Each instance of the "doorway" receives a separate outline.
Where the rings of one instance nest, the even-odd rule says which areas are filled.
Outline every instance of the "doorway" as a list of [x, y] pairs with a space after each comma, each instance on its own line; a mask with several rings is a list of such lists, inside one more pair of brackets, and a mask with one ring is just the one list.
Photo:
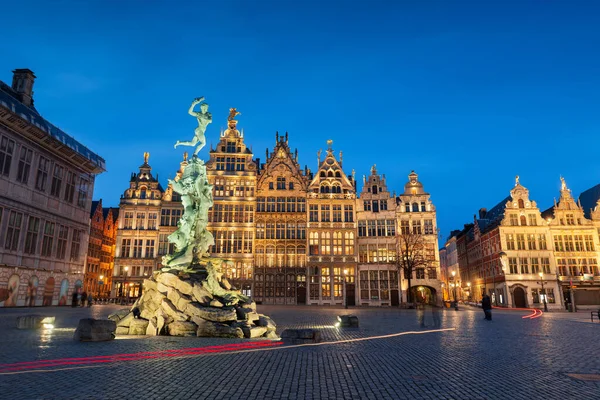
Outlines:
[[355, 284], [346, 284], [346, 305], [351, 306], [355, 306]]
[[518, 287], [516, 287], [513, 291], [514, 307], [519, 308], [526, 308], [527, 304], [525, 296], [525, 292], [522, 288]]
[[297, 288], [297, 304], [306, 304], [306, 287], [303, 285], [305, 284], [300, 284]]

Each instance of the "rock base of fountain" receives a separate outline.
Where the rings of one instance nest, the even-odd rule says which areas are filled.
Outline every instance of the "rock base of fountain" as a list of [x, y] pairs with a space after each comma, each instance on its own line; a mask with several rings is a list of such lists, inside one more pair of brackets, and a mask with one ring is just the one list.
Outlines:
[[155, 272], [151, 278], [144, 280], [142, 296], [137, 300], [130, 310], [122, 310], [107, 317], [117, 323], [116, 335], [156, 335], [243, 338], [277, 338], [276, 325], [269, 317], [257, 313], [255, 303], [238, 291], [232, 288], [230, 284], [221, 274], [216, 272], [209, 262], [206, 268]]

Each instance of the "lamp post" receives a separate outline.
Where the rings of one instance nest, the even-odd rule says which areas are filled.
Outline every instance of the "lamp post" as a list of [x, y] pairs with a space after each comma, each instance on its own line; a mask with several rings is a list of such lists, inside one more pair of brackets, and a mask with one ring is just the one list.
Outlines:
[[546, 293], [544, 288], [543, 273], [544, 272], [541, 272], [539, 273], [541, 285], [541, 290], [543, 293], [543, 297], [544, 311], [547, 312], [548, 312], [546, 297]]
[[499, 255], [500, 259], [502, 273], [504, 276], [504, 286], [505, 290], [503, 291], [504, 296], [506, 296], [506, 300], [502, 299], [501, 303], [504, 305], [504, 304], [508, 304], [508, 288], [506, 280], [506, 275], [507, 261], [508, 257], [506, 253], [501, 251]]
[[104, 291], [103, 289], [104, 287], [104, 281], [103, 283], [104, 276], [102, 275], [99, 276], [99, 281], [98, 283], [100, 288], [99, 289], [97, 295], [98, 295]]
[[348, 270], [346, 269], [342, 272], [344, 272], [343, 281], [343, 292], [344, 308], [347, 309], [348, 309], [348, 303], [347, 298], [346, 285]]
[[470, 302], [471, 298], [471, 294], [470, 290], [471, 284], [470, 282], [467, 282], [468, 292], [468, 299]]

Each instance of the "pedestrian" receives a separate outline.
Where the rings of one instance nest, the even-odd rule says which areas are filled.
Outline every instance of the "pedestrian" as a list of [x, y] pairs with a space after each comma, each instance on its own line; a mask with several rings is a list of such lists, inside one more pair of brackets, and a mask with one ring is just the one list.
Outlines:
[[78, 299], [78, 292], [79, 291], [75, 290], [72, 295], [72, 307], [77, 307]]
[[84, 291], [81, 295], [81, 307], [84, 307], [86, 303], [87, 299], [87, 293]]
[[87, 302], [87, 306], [90, 307], [92, 306], [94, 298], [93, 294], [90, 294], [88, 297]]
[[487, 294], [483, 296], [482, 301], [482, 308], [485, 314], [485, 319], [491, 321], [492, 319], [492, 309], [491, 300], [490, 298]]

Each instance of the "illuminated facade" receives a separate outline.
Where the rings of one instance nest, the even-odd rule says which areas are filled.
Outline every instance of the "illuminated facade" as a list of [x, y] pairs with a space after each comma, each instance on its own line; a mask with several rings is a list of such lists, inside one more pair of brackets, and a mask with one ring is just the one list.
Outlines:
[[233, 284], [246, 294], [251, 295], [253, 275], [255, 219], [257, 166], [253, 159], [253, 154], [244, 142], [244, 134], [237, 129], [237, 121], [232, 119], [228, 121], [228, 129], [220, 133], [220, 139], [215, 149], [210, 149], [210, 158], [206, 165], [208, 179], [213, 188], [214, 205], [209, 212], [209, 223], [208, 228], [214, 236], [215, 244], [211, 249], [212, 256], [223, 258], [233, 261], [233, 268], [224, 272]]
[[255, 301], [265, 304], [306, 304], [306, 234], [307, 226], [306, 197], [308, 182], [306, 171], [302, 171], [298, 162], [297, 149], [293, 154], [288, 144], [288, 133], [283, 138], [276, 134], [275, 149], [269, 154], [268, 149], [266, 163], [261, 165], [256, 185], [256, 209], [255, 220], [256, 224], [254, 262], [254, 290], [252, 294]]
[[148, 163], [149, 153], [144, 153], [144, 162], [139, 168], [139, 173], [132, 173], [128, 188], [121, 197], [120, 203], [113, 274], [112, 297], [134, 298], [141, 294], [143, 279], [149, 276], [160, 267], [160, 253], [166, 254], [167, 248], [166, 236], [169, 230], [174, 230], [182, 213], [182, 207], [180, 202], [176, 202], [172, 207], [168, 201], [163, 202], [164, 191], [157, 178], [152, 175], [151, 167]]
[[90, 216], [91, 221], [90, 226], [90, 236], [86, 262], [83, 290], [87, 293], [92, 295], [96, 298], [105, 298], [109, 297], [112, 289], [112, 278], [114, 267], [114, 259], [116, 238], [118, 225], [118, 208], [102, 208], [102, 200], [98, 201], [93, 201]]
[[73, 291], [83, 287], [85, 256], [89, 239], [89, 211], [91, 207], [95, 176], [105, 170], [105, 163], [102, 158], [42, 117], [34, 107], [33, 90], [35, 75], [29, 69], [16, 69], [13, 76], [12, 87], [0, 81], [0, 302], [0, 306], [70, 305]]
[[[430, 260], [428, 266], [422, 266], [413, 271], [411, 279], [411, 289], [413, 301], [439, 305], [442, 301], [442, 295], [440, 277], [440, 267], [438, 245], [438, 233], [436, 217], [436, 209], [430, 198], [430, 194], [424, 191], [423, 185], [418, 179], [418, 175], [413, 171], [408, 175], [409, 181], [405, 184], [404, 191], [396, 200], [396, 204], [397, 236], [408, 235], [422, 235], [423, 247], [423, 258]], [[407, 301], [408, 282], [406, 274], [401, 273], [401, 284], [402, 302]], [[401, 250], [397, 251], [401, 254]]]
[[358, 298], [361, 305], [384, 306], [391, 305], [395, 306], [399, 305], [400, 299], [399, 287], [400, 283], [398, 269], [396, 262], [396, 201], [387, 188], [385, 177], [378, 174], [374, 164], [368, 178], [363, 176], [363, 187], [359, 198], [356, 202], [356, 209], [358, 229], [357, 233], [358, 255]]
[[[597, 206], [591, 213], [591, 219], [587, 218], [581, 205], [575, 202], [564, 180], [562, 180], [559, 202], [543, 214], [548, 225], [556, 263], [558, 279], [565, 302], [570, 303], [574, 302], [576, 306], [600, 305], [600, 273], [598, 265], [598, 257], [600, 249], [599, 232], [600, 210]], [[552, 276], [545, 279], [557, 279]]]
[[321, 150], [318, 154], [318, 168], [309, 185], [307, 199], [308, 223], [307, 235], [308, 239], [308, 269], [307, 280], [309, 284], [308, 304], [339, 305], [344, 304], [344, 285], [346, 290], [345, 300], [349, 306], [355, 304], [355, 279], [357, 268], [356, 227], [355, 217], [356, 193], [354, 176], [347, 177], [342, 169], [342, 156], [340, 152], [339, 162], [333, 154], [332, 141], [329, 140], [325, 158], [321, 162]]

